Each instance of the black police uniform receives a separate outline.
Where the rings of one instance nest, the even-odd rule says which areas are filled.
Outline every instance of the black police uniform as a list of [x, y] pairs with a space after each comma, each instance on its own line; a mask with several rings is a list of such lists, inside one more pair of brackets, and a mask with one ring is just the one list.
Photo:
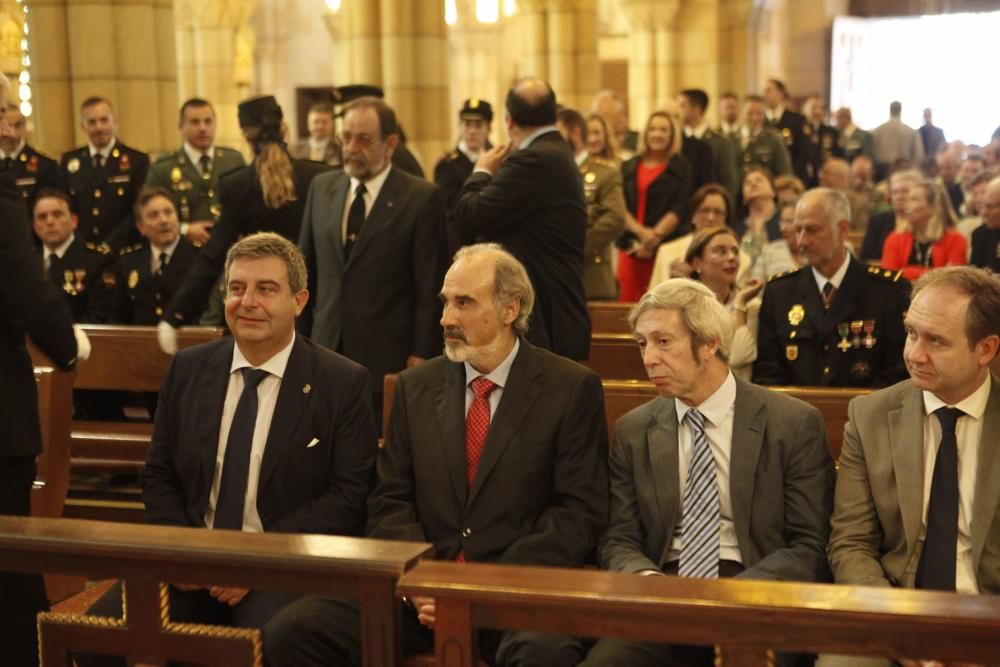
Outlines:
[[768, 126], [779, 133], [789, 153], [794, 174], [801, 179], [804, 183], [808, 183], [808, 158], [804, 128], [806, 124], [805, 117], [797, 112], [785, 109], [781, 117], [775, 121], [768, 121]]
[[[474, 169], [474, 163], [457, 147], [439, 160], [434, 169], [434, 182], [441, 190], [444, 196], [446, 208], [449, 212], [453, 209], [463, 185]], [[459, 120], [476, 119], [491, 123], [493, 116], [492, 107], [487, 101], [471, 98], [465, 101], [459, 113]], [[488, 150], [493, 147], [487, 138], [483, 151]]]
[[60, 165], [64, 188], [71, 198], [73, 211], [79, 216], [77, 233], [83, 240], [99, 244], [105, 241], [114, 251], [140, 239], [134, 224], [133, 208], [139, 192], [145, 181], [149, 167], [149, 159], [147, 155], [117, 142], [103, 167], [97, 166], [89, 153], [89, 147], [85, 146], [66, 153], [61, 158]]
[[[76, 236], [61, 258], [51, 257], [48, 272], [49, 279], [65, 297], [71, 309], [74, 322], [96, 324], [107, 323], [110, 315], [112, 275], [111, 266], [114, 258], [107, 246], [82, 241]], [[50, 251], [43, 247], [42, 252], [45, 257], [49, 256]]]
[[822, 295], [809, 266], [772, 277], [765, 288], [759, 319], [757, 359], [753, 369], [753, 381], [758, 384], [777, 385], [865, 387], [885, 387], [905, 379], [907, 374], [903, 360], [904, 337], [903, 316], [908, 304], [909, 284], [898, 272], [868, 266], [852, 258], [840, 288], [834, 293], [829, 310], [824, 309]]
[[806, 124], [803, 128], [806, 140], [807, 161], [806, 165], [808, 180], [804, 183], [809, 187], [816, 187], [818, 183], [818, 176], [824, 162], [832, 157], [843, 157], [844, 153], [839, 144], [839, 130], [826, 124], [814, 125]]
[[59, 189], [61, 184], [60, 179], [59, 165], [55, 160], [39, 152], [26, 143], [17, 156], [13, 158], [9, 167], [13, 174], [15, 181], [15, 185], [22, 199], [26, 203], [29, 219], [33, 218], [33, 209], [37, 196], [38, 191], [43, 188], [54, 188]]
[[182, 236], [161, 275], [152, 273], [152, 254], [154, 250], [147, 241], [124, 248], [120, 251], [115, 268], [115, 284], [112, 305], [112, 321], [119, 324], [155, 325], [159, 322], [167, 305], [179, 288], [193, 265], [199, 250]]

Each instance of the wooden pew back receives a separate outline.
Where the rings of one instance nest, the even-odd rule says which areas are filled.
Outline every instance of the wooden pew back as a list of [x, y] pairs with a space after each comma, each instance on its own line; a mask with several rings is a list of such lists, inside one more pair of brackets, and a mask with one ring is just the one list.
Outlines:
[[254, 589], [318, 594], [358, 599], [361, 605], [364, 664], [368, 667], [399, 664], [398, 626], [401, 609], [394, 590], [397, 578], [433, 550], [429, 544], [311, 535], [259, 533], [70, 520], [0, 517], [0, 570], [61, 573], [99, 577], [122, 577], [125, 581], [128, 622], [93, 623], [83, 618], [50, 613], [40, 615], [40, 640], [43, 664], [66, 664], [71, 650], [222, 665], [258, 664], [260, 645], [259, 632], [171, 623], [163, 620], [160, 581], [247, 587]]
[[627, 319], [628, 313], [635, 304], [631, 303], [621, 303], [609, 301], [592, 301], [587, 303], [590, 316], [592, 333], [611, 334], [630, 334]]
[[35, 367], [34, 372], [37, 392], [43, 451], [36, 461], [36, 476], [31, 495], [31, 512], [33, 516], [46, 517], [60, 517], [65, 503], [69, 482], [70, 442], [70, 426], [72, 414], [72, 395], [73, 371], [65, 372], [49, 367]]
[[476, 628], [490, 628], [697, 645], [719, 645], [719, 665], [757, 667], [767, 664], [768, 650], [841, 653], [992, 663], [1000, 662], [1000, 598], [987, 595], [974, 596], [899, 589], [726, 579], [707, 580], [672, 577], [649, 577], [585, 570], [425, 561], [402, 577], [398, 588], [403, 595], [435, 597], [435, 638], [439, 665], [477, 665]]

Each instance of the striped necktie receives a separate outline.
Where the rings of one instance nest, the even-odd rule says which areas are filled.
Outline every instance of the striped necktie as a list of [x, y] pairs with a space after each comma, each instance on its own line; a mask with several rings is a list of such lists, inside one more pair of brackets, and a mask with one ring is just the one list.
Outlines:
[[719, 497], [715, 461], [704, 428], [704, 417], [698, 410], [689, 409], [683, 419], [691, 433], [692, 439], [691, 459], [682, 502], [681, 547], [678, 574], [683, 577], [702, 578], [719, 578], [720, 522]]

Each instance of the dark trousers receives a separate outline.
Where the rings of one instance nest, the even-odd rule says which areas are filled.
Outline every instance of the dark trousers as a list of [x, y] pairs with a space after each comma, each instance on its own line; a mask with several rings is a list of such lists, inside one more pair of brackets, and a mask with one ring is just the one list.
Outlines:
[[[204, 588], [186, 593], [170, 586], [170, 621], [230, 626], [244, 628], [261, 628], [278, 611], [298, 598], [296, 594], [251, 591], [241, 602], [234, 607], [218, 602]], [[117, 583], [86, 612], [92, 615], [122, 618], [121, 584]], [[122, 667], [126, 664], [123, 657], [103, 655], [80, 654], [72, 656], [79, 667]]]
[[[264, 651], [268, 664], [283, 667], [356, 667], [361, 666], [360, 619], [357, 603], [307, 595], [280, 611], [264, 628]], [[580, 641], [572, 637], [526, 632], [480, 631], [479, 636], [480, 654], [487, 663], [499, 667], [573, 667], [583, 656], [583, 649]], [[402, 634], [404, 656], [434, 652], [434, 632], [420, 624], [414, 611], [408, 605], [404, 608]]]
[[[49, 610], [43, 578], [40, 574], [0, 572], [0, 646], [4, 647], [0, 663], [30, 667], [38, 664], [36, 617], [38, 612]], [[0, 457], [0, 515], [28, 516], [30, 512], [30, 494], [35, 475], [35, 457]]]

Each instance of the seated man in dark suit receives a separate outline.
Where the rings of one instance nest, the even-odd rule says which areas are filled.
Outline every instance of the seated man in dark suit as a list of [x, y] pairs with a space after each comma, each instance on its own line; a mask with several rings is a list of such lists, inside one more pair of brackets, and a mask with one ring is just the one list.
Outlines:
[[[496, 244], [481, 244], [460, 249], [442, 287], [445, 354], [399, 374], [386, 444], [379, 453], [377, 486], [369, 502], [368, 536], [432, 543], [441, 560], [580, 567], [607, 522], [606, 431], [601, 380], [582, 366], [529, 344], [524, 338], [535, 295], [523, 265]], [[352, 604], [309, 596], [284, 609], [265, 629], [265, 652], [271, 665], [361, 665], [358, 612]], [[583, 655], [577, 639], [526, 632], [483, 632], [480, 637], [480, 653], [489, 664], [548, 667], [575, 665]], [[433, 651], [434, 599], [420, 598], [404, 611], [404, 653]]]
[[905, 220], [905, 216], [910, 188], [921, 181], [922, 177], [918, 171], [910, 169], [905, 169], [891, 174], [889, 178], [889, 192], [891, 209], [877, 213], [870, 218], [867, 225], [860, 252], [860, 259], [872, 263], [880, 263], [886, 237], [900, 226], [901, 221]]
[[[612, 571], [648, 575], [673, 575], [702, 578], [734, 577], [775, 580], [818, 581], [829, 580], [826, 552], [835, 472], [823, 418], [817, 409], [803, 402], [736, 379], [726, 364], [734, 330], [725, 308], [705, 285], [686, 279], [670, 279], [649, 290], [628, 317], [648, 373], [661, 396], [629, 412], [617, 422], [610, 457], [611, 497], [610, 525], [600, 547], [601, 566]], [[605, 639], [593, 646], [584, 666], [712, 665], [713, 649]]]
[[[231, 247], [226, 258], [226, 319], [234, 336], [184, 350], [173, 361], [162, 383], [150, 452], [141, 478], [147, 523], [262, 532], [318, 533], [360, 535], [365, 523], [365, 502], [372, 488], [376, 444], [366, 369], [295, 334], [294, 321], [307, 301], [305, 262], [294, 244], [271, 232], [248, 236]], [[296, 596], [228, 587], [197, 587], [174, 582], [170, 590], [171, 620], [258, 627]], [[121, 616], [121, 589], [115, 586], [88, 613], [106, 616]], [[77, 656], [78, 665], [124, 664], [121, 658]]]
[[994, 178], [987, 186], [982, 200], [981, 211], [983, 224], [972, 232], [970, 265], [991, 269], [995, 273], [1000, 272], [1000, 178]]
[[[837, 478], [828, 555], [836, 584], [911, 588], [997, 596], [1000, 592], [1000, 458], [997, 448], [997, 434], [1000, 430], [1000, 385], [989, 369], [1000, 348], [1000, 283], [988, 272], [968, 267], [946, 267], [930, 271], [914, 284], [914, 297], [904, 320], [907, 333], [904, 356], [911, 379], [851, 401]], [[892, 664], [886, 659], [824, 656], [822, 664], [855, 667], [943, 665], [904, 659]]]

